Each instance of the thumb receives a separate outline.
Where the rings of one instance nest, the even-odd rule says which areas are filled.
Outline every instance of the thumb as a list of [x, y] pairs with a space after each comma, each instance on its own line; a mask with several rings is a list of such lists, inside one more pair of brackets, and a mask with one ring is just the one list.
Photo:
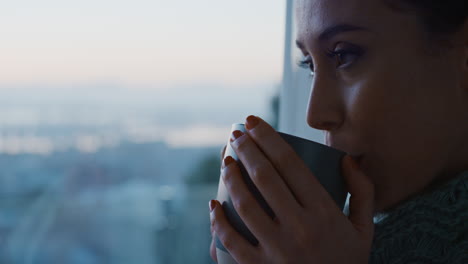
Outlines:
[[357, 162], [350, 156], [348, 155], [343, 159], [344, 177], [350, 194], [349, 207], [349, 219], [358, 230], [362, 232], [373, 232], [374, 193], [374, 186], [370, 178], [361, 171]]

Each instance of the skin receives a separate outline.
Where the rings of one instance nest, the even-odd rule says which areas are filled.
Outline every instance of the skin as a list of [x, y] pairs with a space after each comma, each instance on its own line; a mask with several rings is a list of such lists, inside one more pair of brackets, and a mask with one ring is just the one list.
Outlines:
[[[218, 201], [212, 201], [211, 222], [213, 231], [238, 263], [366, 263], [369, 256], [373, 233], [372, 217], [377, 213], [388, 211], [416, 195], [441, 185], [468, 168], [468, 35], [468, 22], [445, 42], [439, 42], [429, 37], [416, 14], [395, 11], [381, 1], [369, 0], [298, 0], [297, 5], [297, 41], [304, 56], [309, 56], [315, 72], [312, 83], [307, 122], [311, 127], [323, 130], [327, 145], [340, 149], [354, 156], [363, 156], [355, 167], [348, 155], [343, 161], [343, 173], [351, 195], [349, 216], [344, 216], [291, 150], [263, 120], [231, 143], [258, 188], [278, 216], [272, 221], [262, 211], [242, 182], [237, 164], [223, 162], [222, 175], [235, 207], [242, 219], [261, 243], [255, 247], [251, 245], [231, 228]], [[359, 27], [366, 30], [350, 30], [319, 40], [321, 33], [332, 26], [342, 23]], [[327, 51], [349, 51], [338, 56], [327, 56]], [[216, 260], [213, 244], [210, 252]]]
[[[297, 9], [298, 21], [298, 42], [303, 43], [302, 53], [313, 56], [316, 71], [312, 86], [312, 98], [309, 104], [307, 121], [310, 126], [324, 131], [327, 144], [353, 154], [365, 154], [360, 167], [373, 181], [376, 188], [376, 211], [385, 211], [420, 192], [437, 179], [445, 180], [468, 168], [468, 83], [467, 58], [468, 26], [453, 38], [453, 49], [438, 48], [428, 39], [425, 29], [416, 15], [394, 11], [386, 6], [383, 1], [367, 0], [311, 1], [300, 1]], [[371, 31], [351, 31], [337, 35], [327, 42], [316, 42], [317, 35], [332, 24], [346, 23], [367, 28]], [[344, 56], [342, 68], [337, 68], [337, 62], [322, 55], [326, 49], [347, 49], [346, 42], [365, 49], [364, 55], [357, 57], [352, 55]]]

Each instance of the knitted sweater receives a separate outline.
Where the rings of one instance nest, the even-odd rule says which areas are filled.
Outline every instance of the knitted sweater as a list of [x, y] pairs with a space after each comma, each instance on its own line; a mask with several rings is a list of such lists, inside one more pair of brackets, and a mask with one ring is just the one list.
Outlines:
[[444, 263], [457, 264], [468, 264], [468, 171], [465, 171], [452, 180], [436, 189], [418, 196], [406, 202], [387, 213], [375, 225], [375, 231], [373, 244], [370, 257], [370, 264], [397, 263], [409, 263], [440, 264]]

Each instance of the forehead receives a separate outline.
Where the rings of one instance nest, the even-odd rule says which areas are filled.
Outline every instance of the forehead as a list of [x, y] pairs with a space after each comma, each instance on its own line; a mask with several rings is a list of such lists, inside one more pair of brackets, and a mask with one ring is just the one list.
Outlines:
[[383, 0], [296, 0], [296, 7], [297, 39], [302, 42], [306, 42], [317, 37], [322, 31], [329, 27], [339, 24], [350, 24], [361, 27], [372, 29], [379, 26], [385, 26], [385, 22], [392, 11], [383, 2]]

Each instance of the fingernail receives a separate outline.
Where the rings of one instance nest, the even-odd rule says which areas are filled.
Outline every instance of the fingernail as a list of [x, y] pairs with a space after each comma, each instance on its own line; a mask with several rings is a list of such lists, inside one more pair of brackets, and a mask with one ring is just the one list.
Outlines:
[[228, 166], [234, 162], [236, 161], [230, 156], [228, 156], [223, 160], [222, 169], [223, 169]]
[[259, 120], [256, 116], [251, 115], [249, 116], [248, 116], [246, 120], [246, 124], [245, 124], [247, 129], [250, 130], [257, 126], [258, 125], [260, 121]]
[[215, 210], [216, 204], [215, 200], [211, 200], [210, 199], [209, 204], [210, 213], [213, 212], [214, 208]]
[[239, 130], [235, 130], [231, 135], [231, 142], [234, 141], [243, 135], [245, 134]]

